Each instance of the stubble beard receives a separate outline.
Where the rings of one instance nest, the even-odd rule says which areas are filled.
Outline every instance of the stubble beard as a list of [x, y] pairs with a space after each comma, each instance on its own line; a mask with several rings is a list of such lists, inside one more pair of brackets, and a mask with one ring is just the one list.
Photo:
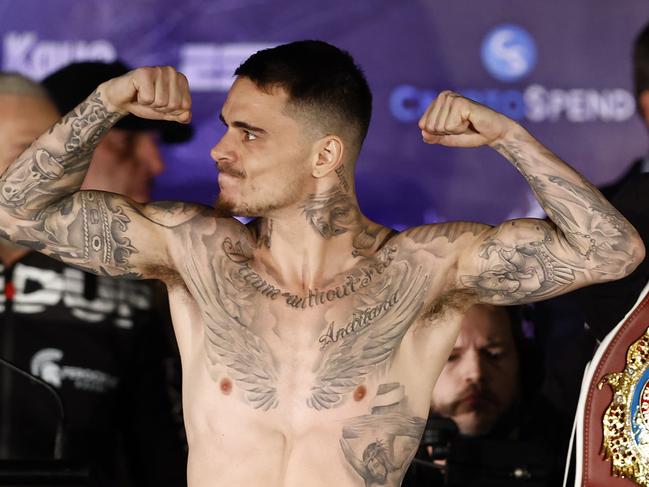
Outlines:
[[281, 209], [295, 202], [299, 196], [300, 190], [300, 185], [294, 182], [290, 182], [282, 193], [281, 197], [275, 199], [275, 201], [236, 201], [224, 198], [222, 193], [219, 194], [214, 204], [215, 211], [219, 217], [229, 217], [238, 216], [251, 218], [267, 216], [271, 212]]

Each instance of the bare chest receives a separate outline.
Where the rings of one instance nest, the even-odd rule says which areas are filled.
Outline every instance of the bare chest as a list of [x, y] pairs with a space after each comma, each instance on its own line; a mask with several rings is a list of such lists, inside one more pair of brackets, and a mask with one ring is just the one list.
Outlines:
[[185, 271], [185, 283], [201, 315], [205, 362], [211, 378], [222, 392], [233, 394], [253, 408], [267, 411], [298, 404], [316, 411], [335, 409], [348, 402], [355, 394], [360, 395], [382, 373], [390, 372], [397, 352], [409, 328], [421, 317], [431, 279], [420, 267], [397, 257], [396, 250], [387, 249], [383, 254], [352, 271], [342, 274], [331, 285], [297, 292], [285, 289], [260, 272], [246, 258], [239, 261], [231, 255], [217, 255], [206, 265], [201, 265], [193, 258], [188, 259]]

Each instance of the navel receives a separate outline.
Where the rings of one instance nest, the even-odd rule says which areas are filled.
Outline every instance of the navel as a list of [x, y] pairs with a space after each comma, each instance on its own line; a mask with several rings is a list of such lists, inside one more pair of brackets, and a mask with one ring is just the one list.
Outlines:
[[227, 378], [223, 378], [220, 382], [220, 388], [221, 392], [225, 395], [229, 395], [231, 393], [232, 389], [232, 382], [231, 380]]
[[361, 385], [354, 390], [353, 397], [355, 401], [361, 401], [366, 395], [367, 391], [365, 386]]

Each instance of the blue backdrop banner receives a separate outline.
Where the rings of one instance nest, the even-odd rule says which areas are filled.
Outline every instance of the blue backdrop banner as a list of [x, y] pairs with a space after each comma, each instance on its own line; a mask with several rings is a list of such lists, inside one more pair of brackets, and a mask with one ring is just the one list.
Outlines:
[[555, 152], [597, 184], [613, 180], [648, 149], [645, 131], [635, 112], [630, 61], [633, 38], [649, 18], [649, 3], [645, 0], [573, 0], [569, 2], [498, 0], [412, 1], [368, 0], [299, 1], [277, 0], [20, 0], [0, 0], [2, 69], [19, 71], [38, 80], [67, 63], [78, 60], [121, 58], [132, 66], [172, 64], [187, 74], [193, 92], [196, 135], [190, 143], [165, 148], [167, 171], [157, 179], [154, 195], [158, 199], [181, 199], [211, 203], [217, 194], [216, 171], [208, 152], [224, 131], [217, 117], [237, 65], [251, 53], [266, 47], [297, 39], [320, 38], [348, 50], [364, 69], [374, 93], [374, 117], [358, 168], [358, 191], [362, 207], [371, 218], [396, 228], [441, 220], [464, 219], [496, 223], [506, 218], [542, 215], [524, 181], [506, 161], [490, 149], [449, 149], [423, 144], [416, 122], [437, 92], [450, 88], [495, 108], [521, 123]]

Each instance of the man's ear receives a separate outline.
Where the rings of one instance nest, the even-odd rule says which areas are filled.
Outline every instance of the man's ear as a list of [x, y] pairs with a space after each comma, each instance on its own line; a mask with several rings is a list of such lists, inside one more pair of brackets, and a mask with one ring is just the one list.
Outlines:
[[640, 109], [640, 114], [646, 126], [649, 127], [649, 90], [643, 90], [638, 97], [638, 105]]
[[328, 135], [320, 140], [318, 143], [318, 149], [312, 169], [312, 175], [316, 178], [321, 178], [334, 171], [343, 161], [344, 146], [342, 141], [338, 136], [332, 135]]

